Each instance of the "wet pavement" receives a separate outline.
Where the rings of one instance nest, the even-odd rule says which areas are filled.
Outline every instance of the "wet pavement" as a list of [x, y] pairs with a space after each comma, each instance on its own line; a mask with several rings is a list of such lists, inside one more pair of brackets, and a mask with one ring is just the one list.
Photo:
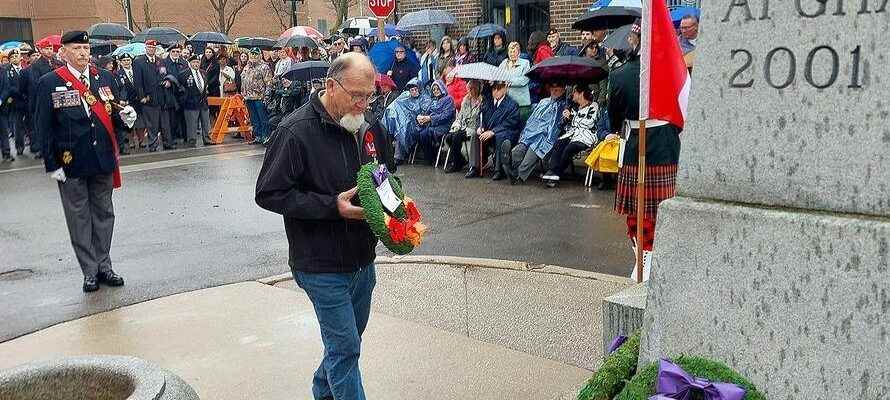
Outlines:
[[[82, 277], [71, 248], [55, 183], [48, 178], [39, 162], [21, 156], [14, 164], [0, 164], [0, 322], [0, 342], [71, 319], [177, 293], [245, 281], [287, 272], [286, 241], [280, 216], [261, 210], [253, 201], [255, 179], [262, 162], [262, 147], [235, 144], [188, 150], [127, 156], [122, 163], [124, 186], [114, 194], [116, 223], [112, 254], [115, 270], [125, 277], [128, 285], [88, 295], [81, 292]], [[546, 189], [536, 183], [516, 186], [484, 179], [465, 180], [462, 175], [450, 174], [424, 166], [405, 166], [399, 170], [411, 196], [417, 201], [431, 230], [417, 254], [449, 255], [518, 260], [624, 275], [633, 261], [623, 233], [623, 220], [611, 212], [613, 192], [586, 191], [578, 182], [571, 182], [558, 189]], [[378, 254], [390, 254], [381, 247]]]

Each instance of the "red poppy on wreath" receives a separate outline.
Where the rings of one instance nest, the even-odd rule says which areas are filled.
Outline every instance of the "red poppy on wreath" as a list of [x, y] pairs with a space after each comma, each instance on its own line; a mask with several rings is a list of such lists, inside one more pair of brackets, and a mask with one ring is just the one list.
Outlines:
[[396, 218], [392, 218], [387, 216], [386, 221], [387, 227], [390, 233], [390, 237], [394, 242], [399, 243], [405, 240], [407, 231], [406, 225], [403, 222]]
[[421, 220], [421, 216], [415, 204], [412, 200], [406, 198], [405, 207], [406, 213], [408, 221], [416, 222]]

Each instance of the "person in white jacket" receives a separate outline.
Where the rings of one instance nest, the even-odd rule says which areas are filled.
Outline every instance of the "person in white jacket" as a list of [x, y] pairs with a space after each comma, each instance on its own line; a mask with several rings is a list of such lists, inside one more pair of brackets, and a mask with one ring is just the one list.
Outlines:
[[520, 46], [518, 42], [511, 42], [508, 46], [508, 56], [498, 67], [511, 73], [512, 79], [509, 83], [508, 94], [519, 106], [520, 118], [523, 122], [527, 119], [531, 111], [531, 102], [529, 88], [530, 79], [524, 75], [530, 70], [530, 62], [520, 57]]

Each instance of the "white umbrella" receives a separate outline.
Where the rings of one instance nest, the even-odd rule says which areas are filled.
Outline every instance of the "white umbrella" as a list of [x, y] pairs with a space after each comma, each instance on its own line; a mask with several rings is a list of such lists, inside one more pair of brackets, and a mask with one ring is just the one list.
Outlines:
[[507, 82], [512, 81], [513, 77], [508, 71], [499, 68], [486, 63], [478, 62], [477, 63], [465, 64], [457, 66], [455, 69], [451, 71], [450, 75], [464, 79], [468, 79], [481, 80], [495, 82]]
[[377, 27], [377, 19], [373, 17], [354, 17], [352, 18], [346, 19], [340, 29], [341, 32], [347, 29], [355, 30], [356, 34], [365, 36], [369, 34], [371, 29]]

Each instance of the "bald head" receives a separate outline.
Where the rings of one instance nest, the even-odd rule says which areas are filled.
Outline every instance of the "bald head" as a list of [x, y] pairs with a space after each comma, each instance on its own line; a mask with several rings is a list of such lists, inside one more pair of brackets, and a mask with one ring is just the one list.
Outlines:
[[375, 81], [376, 77], [376, 70], [368, 57], [360, 53], [351, 52], [342, 55], [335, 59], [329, 68], [325, 85], [325, 91], [322, 97], [322, 102], [331, 116], [336, 120], [346, 115], [361, 115], [370, 103], [372, 98], [376, 91]]
[[333, 79], [342, 80], [347, 76], [354, 76], [358, 78], [368, 78], [372, 80], [376, 79], [376, 70], [370, 59], [366, 56], [360, 53], [350, 52], [337, 57], [331, 64], [328, 71], [328, 77]]

